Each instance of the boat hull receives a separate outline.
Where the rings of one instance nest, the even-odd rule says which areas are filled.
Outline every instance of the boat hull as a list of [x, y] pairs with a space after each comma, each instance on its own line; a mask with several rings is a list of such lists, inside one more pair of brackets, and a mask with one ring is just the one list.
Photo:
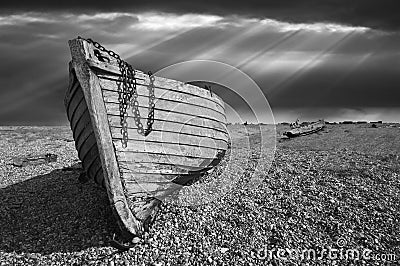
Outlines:
[[[65, 104], [78, 153], [88, 177], [106, 189], [115, 214], [122, 229], [131, 235], [140, 235], [154, 219], [161, 201], [176, 192], [184, 186], [192, 183], [205, 172], [216, 166], [223, 157], [228, 147], [228, 138], [224, 103], [221, 98], [205, 89], [166, 78], [156, 77], [153, 84], [155, 97], [154, 121], [152, 131], [146, 136], [139, 134], [135, 125], [135, 114], [128, 109], [127, 124], [128, 141], [126, 147], [122, 143], [119, 102], [121, 72], [115, 59], [81, 38], [70, 41], [72, 60], [70, 67], [70, 85], [65, 96]], [[140, 71], [135, 71], [140, 117], [141, 121], [145, 125], [148, 111], [147, 107], [149, 100], [148, 89], [150, 82], [149, 76]], [[102, 53], [99, 58], [94, 55]], [[103, 62], [105, 57], [108, 62]]]
[[78, 153], [78, 156], [82, 163], [83, 168], [88, 178], [95, 180], [95, 182], [104, 187], [104, 177], [100, 158], [95, 136], [91, 121], [89, 112], [82, 88], [76, 76], [75, 72], [70, 63], [70, 79], [69, 86], [67, 90], [64, 102], [67, 114], [67, 117], [69, 121], [75, 142], [75, 146]]
[[306, 135], [312, 134], [321, 131], [325, 126], [325, 125], [324, 121], [319, 121], [309, 125], [300, 127], [299, 128], [295, 128], [291, 130], [284, 132], [284, 136], [285, 135], [290, 138]]

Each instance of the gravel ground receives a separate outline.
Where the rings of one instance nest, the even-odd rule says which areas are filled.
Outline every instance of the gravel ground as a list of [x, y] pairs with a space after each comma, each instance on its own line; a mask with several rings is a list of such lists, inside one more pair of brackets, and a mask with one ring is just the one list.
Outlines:
[[[234, 181], [228, 192], [219, 195], [218, 200], [202, 206], [179, 206], [165, 203], [156, 221], [140, 243], [128, 252], [119, 253], [109, 245], [110, 237], [118, 230], [112, 216], [105, 193], [92, 182], [82, 184], [77, 181], [81, 171], [69, 128], [21, 127], [0, 127], [0, 265], [237, 265], [298, 265], [307, 263], [311, 265], [349, 265], [353, 264], [380, 265], [398, 265], [400, 256], [400, 195], [399, 174], [400, 128], [385, 128], [371, 129], [364, 125], [331, 125], [321, 133], [290, 140], [279, 140], [274, 160], [269, 170], [270, 155], [260, 154], [258, 147], [260, 140], [253, 127], [248, 125], [249, 134], [240, 127], [232, 126], [238, 146], [232, 147], [231, 161], [225, 161], [203, 180], [209, 180], [220, 175], [222, 171]], [[370, 255], [396, 254], [395, 261], [385, 262], [374, 259], [356, 261], [324, 256], [309, 259], [289, 258], [282, 260], [271, 258], [265, 254], [274, 249], [313, 249], [317, 252], [330, 248], [371, 250]], [[59, 155], [57, 163], [19, 168], [11, 165], [13, 156], [49, 152]], [[250, 180], [251, 175], [261, 181], [254, 185]], [[285, 129], [278, 127], [278, 135]], [[233, 166], [226, 171], [228, 162]], [[260, 168], [254, 169], [258, 161]]]

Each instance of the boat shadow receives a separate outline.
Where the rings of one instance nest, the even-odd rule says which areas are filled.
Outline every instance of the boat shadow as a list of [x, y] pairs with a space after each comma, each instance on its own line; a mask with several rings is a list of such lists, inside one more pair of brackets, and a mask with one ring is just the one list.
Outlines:
[[82, 184], [77, 180], [82, 170], [74, 166], [55, 170], [47, 174], [37, 176], [16, 184], [0, 189], [0, 251], [21, 253], [26, 252], [46, 254], [57, 252], [71, 252], [83, 250], [92, 247], [104, 246], [112, 234], [118, 230], [105, 191], [95, 185], [92, 181]]

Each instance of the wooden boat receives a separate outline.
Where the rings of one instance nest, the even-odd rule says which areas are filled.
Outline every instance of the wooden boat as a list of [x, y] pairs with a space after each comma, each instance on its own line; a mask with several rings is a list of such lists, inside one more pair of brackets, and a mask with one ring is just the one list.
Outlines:
[[285, 135], [290, 138], [297, 137], [302, 135], [306, 135], [311, 134], [317, 132], [321, 130], [325, 127], [325, 123], [324, 120], [319, 120], [319, 121], [312, 123], [308, 125], [297, 127], [283, 133]]
[[[122, 230], [129, 236], [137, 236], [142, 234], [154, 220], [161, 201], [187, 184], [194, 181], [206, 171], [216, 166], [223, 157], [228, 146], [228, 138], [224, 102], [219, 96], [206, 89], [181, 82], [148, 74], [133, 69], [115, 53], [106, 49], [98, 43], [91, 40], [79, 38], [69, 41], [72, 58], [70, 65], [70, 78], [65, 100], [65, 105], [79, 157], [88, 177], [106, 189], [115, 216]], [[143, 125], [147, 119], [147, 128]]]

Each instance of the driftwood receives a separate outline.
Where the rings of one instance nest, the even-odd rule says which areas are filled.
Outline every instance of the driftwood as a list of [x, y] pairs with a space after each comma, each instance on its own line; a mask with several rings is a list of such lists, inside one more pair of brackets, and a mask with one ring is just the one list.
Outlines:
[[30, 165], [38, 165], [57, 161], [57, 155], [49, 153], [45, 154], [31, 155], [21, 157], [17, 157], [13, 158], [13, 165], [19, 167], [24, 167]]

